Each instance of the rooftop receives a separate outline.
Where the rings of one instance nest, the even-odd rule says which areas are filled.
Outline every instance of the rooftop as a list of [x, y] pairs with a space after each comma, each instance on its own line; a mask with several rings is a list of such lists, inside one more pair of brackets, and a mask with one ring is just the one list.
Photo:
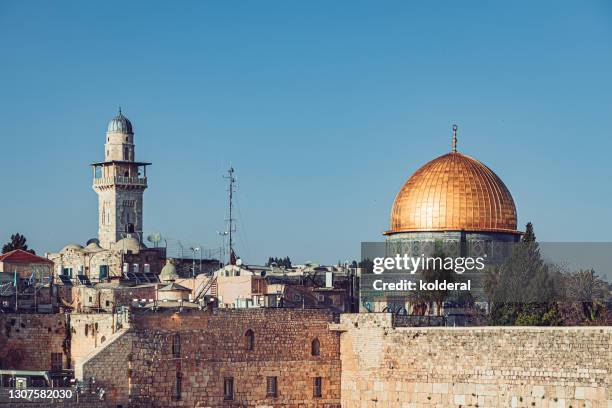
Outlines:
[[53, 264], [52, 260], [38, 256], [26, 251], [19, 249], [17, 249], [0, 255], [0, 262], [23, 263], [40, 263]]

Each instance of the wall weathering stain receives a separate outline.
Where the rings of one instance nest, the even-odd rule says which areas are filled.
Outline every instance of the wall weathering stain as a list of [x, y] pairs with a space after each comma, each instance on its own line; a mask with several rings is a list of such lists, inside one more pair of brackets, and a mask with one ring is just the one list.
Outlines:
[[392, 408], [441, 407], [575, 407], [612, 407], [611, 373], [612, 365], [612, 327], [517, 327], [421, 328], [395, 327], [391, 314], [347, 314], [341, 316], [341, 323], [331, 328], [341, 331], [342, 393], [342, 408], [380, 406]]

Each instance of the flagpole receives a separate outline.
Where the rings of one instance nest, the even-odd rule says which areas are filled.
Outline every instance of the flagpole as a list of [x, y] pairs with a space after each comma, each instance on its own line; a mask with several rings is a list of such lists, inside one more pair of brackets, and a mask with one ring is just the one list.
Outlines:
[[35, 276], [36, 268], [33, 270], [34, 278], [34, 303], [35, 313], [37, 313], [38, 312], [37, 307], [37, 277]]
[[17, 276], [17, 272], [15, 269], [14, 274], [14, 278], [15, 296], [15, 310], [17, 313], [18, 309], [18, 295]]

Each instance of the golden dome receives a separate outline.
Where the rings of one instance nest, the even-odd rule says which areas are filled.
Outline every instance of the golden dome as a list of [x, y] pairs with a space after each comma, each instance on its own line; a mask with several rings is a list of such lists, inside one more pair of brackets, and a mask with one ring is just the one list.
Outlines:
[[391, 229], [384, 234], [389, 235], [402, 232], [433, 231], [476, 231], [518, 233], [516, 209], [512, 196], [502, 180], [490, 169], [479, 161], [457, 152], [452, 152], [434, 159], [417, 170], [408, 180], [397, 195], [393, 204], [391, 218]]

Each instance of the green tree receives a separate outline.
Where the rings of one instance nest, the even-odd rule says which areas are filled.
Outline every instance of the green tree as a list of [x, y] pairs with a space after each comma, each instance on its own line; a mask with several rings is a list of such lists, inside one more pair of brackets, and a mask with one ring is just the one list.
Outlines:
[[[444, 268], [443, 265], [434, 265], [434, 267], [424, 270], [423, 275], [424, 280], [429, 283], [437, 282], [444, 282], [451, 283], [455, 282], [455, 274], [453, 270]], [[428, 296], [432, 302], [436, 304], [437, 315], [440, 316], [443, 303], [449, 296], [449, 291], [445, 289], [443, 290], [438, 290], [428, 291]], [[442, 251], [435, 251], [432, 257], [435, 258], [440, 259], [440, 264], [443, 263], [446, 256]]]
[[492, 324], [507, 325], [544, 325], [559, 324], [556, 300], [558, 293], [558, 284], [556, 275], [552, 273], [541, 257], [539, 246], [536, 240], [532, 224], [528, 222], [525, 234], [520, 242], [515, 245], [509, 258], [497, 269], [493, 269], [485, 279], [485, 290], [489, 297], [491, 312], [489, 317]]
[[11, 235], [10, 241], [4, 245], [2, 249], [2, 253], [6, 253], [14, 250], [19, 249], [35, 254], [35, 251], [31, 249], [28, 249], [27, 240], [25, 236], [18, 233], [14, 233], [16, 234]]
[[521, 240], [523, 242], [536, 242], [536, 237], [534, 232], [533, 225], [530, 221], [526, 225], [525, 232], [522, 237]]
[[266, 266], [271, 266], [272, 264], [276, 264], [276, 266], [281, 267], [288, 269], [292, 267], [292, 264], [290, 259], [287, 255], [285, 258], [269, 257], [268, 262], [267, 260]]
[[593, 269], [587, 269], [565, 275], [565, 291], [566, 299], [570, 302], [580, 305], [585, 320], [592, 322], [597, 320], [601, 311], [605, 306], [606, 298], [606, 294], [608, 290], [608, 285], [597, 275]]

